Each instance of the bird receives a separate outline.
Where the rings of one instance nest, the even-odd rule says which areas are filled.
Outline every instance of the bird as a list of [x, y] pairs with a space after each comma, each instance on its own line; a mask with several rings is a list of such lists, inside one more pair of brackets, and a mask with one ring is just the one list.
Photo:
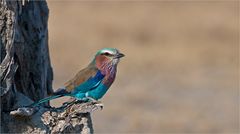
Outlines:
[[60, 90], [54, 93], [54, 95], [40, 100], [31, 104], [30, 106], [33, 107], [57, 98], [68, 96], [72, 97], [77, 100], [82, 100], [86, 101], [91, 100], [98, 100], [102, 98], [106, 93], [114, 81], [116, 77], [117, 70], [117, 66], [121, 58], [125, 56], [122, 52], [121, 54], [118, 49], [114, 48], [103, 48], [96, 53], [93, 59], [88, 66], [81, 70], [71, 79], [65, 83], [63, 88]]

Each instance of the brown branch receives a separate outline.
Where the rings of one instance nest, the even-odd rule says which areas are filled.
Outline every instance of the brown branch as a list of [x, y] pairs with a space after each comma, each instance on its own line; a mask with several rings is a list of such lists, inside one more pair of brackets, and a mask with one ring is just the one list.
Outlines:
[[[39, 106], [41, 107], [21, 107], [16, 110], [10, 112], [10, 115], [14, 117], [14, 119], [27, 124], [37, 121], [34, 121], [40, 117], [41, 117], [41, 123], [34, 124], [35, 126], [39, 126], [40, 129], [34, 129], [30, 132], [39, 133], [43, 132], [52, 133], [76, 133], [80, 132], [85, 133], [93, 133], [93, 128], [88, 126], [92, 126], [92, 122], [90, 117], [90, 113], [96, 110], [102, 109], [103, 108], [103, 104], [99, 101], [93, 101], [89, 102], [78, 102], [70, 103], [63, 107], [57, 108], [51, 108], [53, 107], [46, 108]], [[44, 125], [44, 127], [40, 127], [40, 125]], [[26, 123], [26, 119], [27, 119], [27, 123]], [[43, 129], [40, 128], [45, 128]]]

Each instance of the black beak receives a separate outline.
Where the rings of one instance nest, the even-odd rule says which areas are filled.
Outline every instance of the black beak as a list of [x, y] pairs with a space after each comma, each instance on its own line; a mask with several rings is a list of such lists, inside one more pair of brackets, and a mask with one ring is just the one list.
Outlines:
[[125, 55], [121, 53], [117, 53], [119, 54], [116, 54], [115, 58], [121, 58], [125, 56]]

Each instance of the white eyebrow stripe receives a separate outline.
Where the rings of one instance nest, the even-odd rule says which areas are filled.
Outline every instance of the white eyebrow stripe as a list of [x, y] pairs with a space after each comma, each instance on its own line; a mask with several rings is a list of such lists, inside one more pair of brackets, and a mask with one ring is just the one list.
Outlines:
[[105, 52], [112, 54], [116, 54], [112, 51], [107, 50], [103, 50], [102, 53], [107, 53]]

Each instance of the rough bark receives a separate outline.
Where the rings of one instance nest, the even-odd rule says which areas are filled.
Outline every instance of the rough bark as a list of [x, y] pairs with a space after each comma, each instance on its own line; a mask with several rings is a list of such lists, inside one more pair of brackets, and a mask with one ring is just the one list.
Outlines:
[[[1, 83], [0, 87], [1, 99], [1, 133], [17, 132], [20, 133], [59, 133], [74, 132], [91, 133], [93, 132], [90, 114], [90, 112], [94, 109], [93, 106], [100, 106], [92, 103], [80, 103], [67, 107], [71, 110], [73, 106], [83, 107], [87, 105], [91, 107], [87, 110], [73, 111], [64, 109], [58, 110], [51, 108], [38, 107], [37, 109], [27, 109], [23, 107], [49, 95], [53, 92], [52, 87], [52, 83], [53, 75], [49, 57], [48, 44], [48, 29], [47, 25], [48, 17], [48, 12], [49, 12], [46, 1], [14, 1], [0, 0], [0, 50], [1, 54], [0, 59], [1, 63], [0, 68], [0, 77]], [[23, 114], [28, 110], [33, 111], [31, 114], [25, 115]], [[61, 116], [63, 115], [72, 115], [70, 116]]]

